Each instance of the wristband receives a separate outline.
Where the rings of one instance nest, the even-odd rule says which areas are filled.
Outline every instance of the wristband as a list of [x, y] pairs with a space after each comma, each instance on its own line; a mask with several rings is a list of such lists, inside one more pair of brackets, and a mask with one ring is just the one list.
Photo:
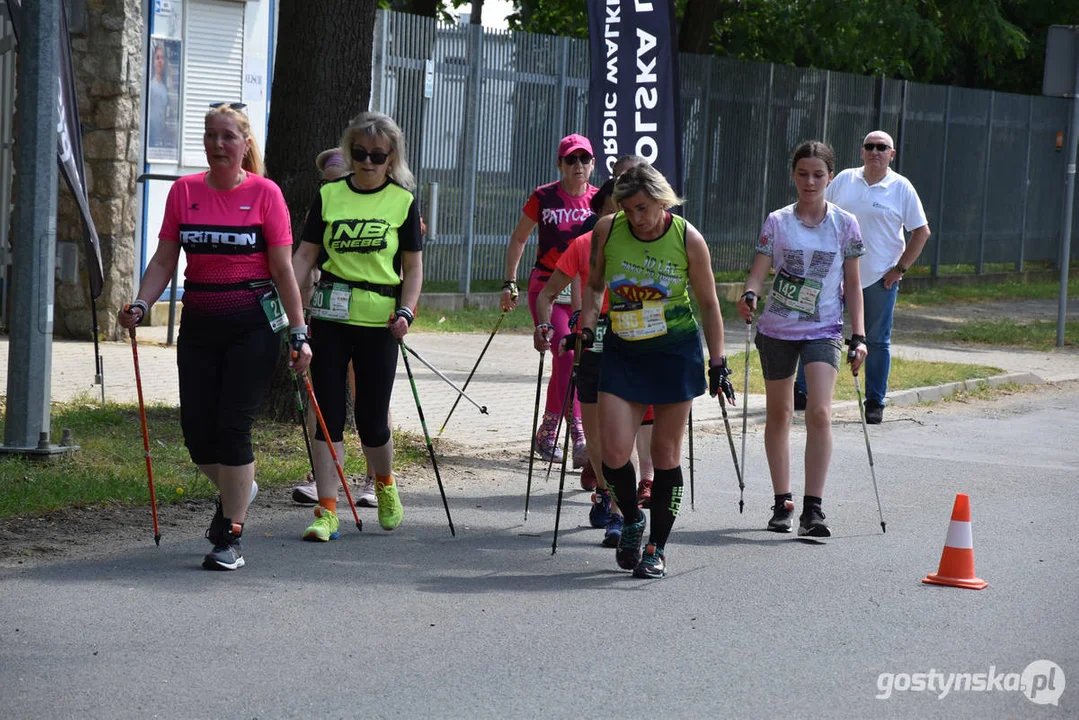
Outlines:
[[849, 348], [848, 353], [848, 357], [854, 357], [857, 346], [859, 345], [866, 346], [866, 339], [864, 335], [852, 334], [849, 340], [845, 341]]
[[517, 284], [515, 280], [506, 280], [503, 284], [503, 290], [509, 290], [511, 295], [511, 299], [516, 299], [519, 295], [519, 290]]
[[149, 307], [145, 300], [141, 299], [136, 299], [129, 304], [126, 311], [130, 314], [134, 308], [138, 308], [141, 312], [138, 322], [139, 325], [149, 312]]
[[294, 326], [290, 328], [289, 334], [290, 336], [301, 335], [306, 336], [308, 332], [308, 329], [306, 325], [300, 326]]
[[406, 306], [400, 306], [395, 313], [395, 317], [400, 318], [404, 318], [409, 326], [414, 322], [415, 316], [411, 309]]
[[296, 353], [301, 352], [303, 345], [308, 343], [308, 338], [305, 332], [296, 332], [294, 328], [290, 333], [289, 344], [292, 350]]
[[545, 335], [547, 331], [553, 330], [553, 326], [549, 323], [540, 323], [535, 326], [536, 330], [543, 330]]

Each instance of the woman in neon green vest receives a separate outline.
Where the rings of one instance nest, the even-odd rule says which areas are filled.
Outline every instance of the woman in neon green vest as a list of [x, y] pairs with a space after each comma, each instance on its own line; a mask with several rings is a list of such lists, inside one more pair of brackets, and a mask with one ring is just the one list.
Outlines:
[[[604, 476], [624, 514], [625, 524], [616, 554], [617, 563], [638, 577], [657, 578], [666, 575], [665, 545], [679, 510], [682, 492], [681, 443], [693, 398], [705, 392], [704, 362], [698, 326], [690, 308], [688, 291], [691, 284], [699, 307], [709, 354], [709, 390], [714, 397], [721, 390], [729, 403], [734, 404], [734, 393], [724, 355], [724, 331], [707, 244], [697, 229], [669, 209], [683, 203], [660, 172], [647, 163], [640, 163], [618, 176], [613, 194], [622, 211], [599, 220], [593, 232], [590, 276], [583, 298], [581, 323], [582, 345], [590, 346], [605, 288], [609, 290], [610, 309], [599, 382], [599, 408]], [[635, 502], [636, 474], [630, 459], [636, 433], [646, 409], [651, 403], [655, 417], [651, 449], [655, 471], [650, 509], [653, 523], [644, 553], [640, 553], [647, 519]]]
[[[340, 152], [351, 159], [351, 174], [323, 185], [310, 208], [293, 265], [297, 278], [306, 278], [324, 249], [320, 280], [311, 297], [311, 343], [323, 356], [320, 363], [311, 367], [312, 382], [338, 458], [343, 458], [343, 432], [345, 416], [345, 380], [350, 359], [356, 368], [355, 421], [370, 471], [374, 473], [379, 523], [384, 530], [398, 528], [404, 515], [392, 469], [393, 443], [388, 421], [389, 402], [397, 367], [398, 345], [411, 326], [422, 283], [421, 223], [414, 195], [415, 180], [408, 166], [405, 137], [398, 125], [385, 114], [366, 112], [355, 118], [342, 137]], [[334, 463], [319, 428], [312, 446], [319, 506], [315, 508], [316, 521], [304, 531], [304, 540], [326, 541], [337, 537], [339, 523], [336, 513], [337, 484]]]

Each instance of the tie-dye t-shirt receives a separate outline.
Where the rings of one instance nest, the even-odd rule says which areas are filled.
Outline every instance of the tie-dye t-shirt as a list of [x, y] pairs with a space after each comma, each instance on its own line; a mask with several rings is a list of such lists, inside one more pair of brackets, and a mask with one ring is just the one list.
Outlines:
[[590, 206], [592, 198], [599, 189], [589, 184], [581, 196], [572, 196], [565, 192], [559, 180], [536, 188], [522, 209], [524, 214], [538, 224], [538, 242], [536, 267], [539, 271], [539, 279], [546, 281], [556, 266], [559, 258], [569, 245], [571, 241], [583, 232], [583, 224], [594, 214]]
[[811, 226], [801, 221], [795, 213], [795, 203], [770, 213], [762, 229], [757, 252], [771, 257], [775, 273], [770, 286], [762, 288], [762, 298], [767, 300], [758, 324], [759, 331], [769, 337], [786, 340], [842, 339], [843, 323], [843, 263], [848, 258], [860, 257], [865, 251], [858, 223], [855, 216], [828, 202], [825, 218], [819, 225]]

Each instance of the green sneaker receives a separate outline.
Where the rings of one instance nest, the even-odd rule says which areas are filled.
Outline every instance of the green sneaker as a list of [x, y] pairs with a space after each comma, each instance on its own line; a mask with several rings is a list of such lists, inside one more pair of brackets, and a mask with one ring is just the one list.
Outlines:
[[303, 540], [310, 541], [317, 541], [326, 542], [339, 537], [339, 520], [337, 514], [318, 505], [314, 510], [316, 520], [304, 531]]
[[387, 485], [376, 479], [375, 490], [377, 501], [379, 525], [386, 530], [393, 530], [400, 526], [404, 514], [403, 507], [400, 501], [396, 482]]

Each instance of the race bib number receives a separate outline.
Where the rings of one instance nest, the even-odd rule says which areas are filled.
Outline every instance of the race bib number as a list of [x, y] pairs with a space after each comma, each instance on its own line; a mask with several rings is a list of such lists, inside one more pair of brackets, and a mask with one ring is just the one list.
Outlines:
[[260, 296], [260, 303], [268, 319], [272, 331], [276, 333], [289, 324], [288, 320], [281, 301], [276, 289], [272, 288], [264, 293]]
[[631, 341], [643, 340], [661, 336], [667, 333], [667, 327], [664, 312], [664, 304], [660, 301], [643, 301], [638, 308], [610, 312], [611, 328], [620, 338]]
[[314, 289], [311, 300], [311, 315], [319, 319], [338, 320], [349, 320], [349, 308], [352, 292], [351, 287], [343, 283], [334, 283], [331, 285], [319, 286]]
[[795, 276], [783, 269], [776, 275], [770, 294], [771, 300], [781, 306], [790, 310], [811, 315], [816, 313], [819, 297], [822, 287], [821, 281]]
[[607, 329], [607, 324], [600, 319], [595, 328], [594, 335], [594, 342], [590, 352], [598, 353], [602, 353], [603, 349], [603, 339]]
[[555, 304], [572, 304], [572, 296], [571, 291], [572, 285], [567, 285], [559, 294], [554, 301]]

